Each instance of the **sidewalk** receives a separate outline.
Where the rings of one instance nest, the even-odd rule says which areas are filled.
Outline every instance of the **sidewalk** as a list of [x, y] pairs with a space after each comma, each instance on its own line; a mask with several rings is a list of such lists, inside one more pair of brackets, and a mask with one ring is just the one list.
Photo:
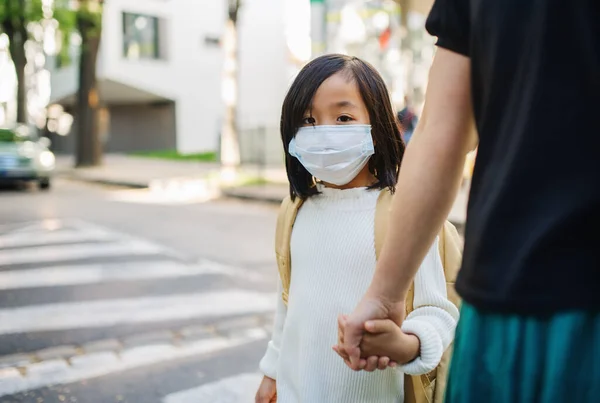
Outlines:
[[165, 160], [116, 154], [109, 154], [104, 156], [104, 164], [98, 167], [86, 168], [74, 168], [74, 158], [70, 156], [56, 156], [56, 171], [59, 176], [84, 181], [135, 188], [144, 188], [151, 187], [153, 183], [185, 178], [190, 179], [196, 179], [205, 178], [219, 169], [219, 164], [198, 162]]
[[[210, 189], [211, 194], [219, 195], [247, 200], [252, 200], [278, 204], [289, 192], [285, 170], [281, 168], [269, 168], [261, 170], [257, 167], [244, 167], [241, 171], [242, 176], [250, 179], [260, 177], [265, 178], [266, 184], [224, 187], [219, 180], [219, 164], [199, 162], [166, 160], [115, 154], [109, 154], [104, 156], [104, 163], [101, 167], [85, 168], [74, 168], [73, 158], [68, 156], [57, 156], [57, 175], [76, 180], [135, 188], [148, 188], [159, 191], [175, 187], [185, 187], [186, 184], [203, 182], [206, 189]], [[463, 188], [459, 193], [449, 217], [452, 222], [460, 228], [464, 225], [466, 217], [466, 207], [468, 196], [468, 188]]]

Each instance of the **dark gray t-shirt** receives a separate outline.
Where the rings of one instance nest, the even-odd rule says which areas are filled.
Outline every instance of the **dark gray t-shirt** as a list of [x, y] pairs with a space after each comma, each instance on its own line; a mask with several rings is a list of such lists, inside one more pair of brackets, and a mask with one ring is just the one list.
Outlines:
[[438, 38], [438, 46], [468, 56], [471, 62], [473, 107], [480, 140], [469, 202], [463, 266], [457, 282], [457, 290], [467, 302], [481, 309], [528, 314], [550, 313], [570, 309], [600, 309], [600, 0], [576, 0], [572, 2], [553, 0], [436, 0], [427, 22], [427, 30]]

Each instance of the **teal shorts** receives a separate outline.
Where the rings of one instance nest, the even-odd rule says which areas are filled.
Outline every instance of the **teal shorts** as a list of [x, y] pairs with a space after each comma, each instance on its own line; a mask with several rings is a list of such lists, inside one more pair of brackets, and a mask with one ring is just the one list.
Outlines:
[[463, 304], [455, 339], [453, 356], [445, 399], [445, 403], [600, 403], [600, 313], [580, 311], [566, 312], [544, 318], [484, 313], [467, 304]]

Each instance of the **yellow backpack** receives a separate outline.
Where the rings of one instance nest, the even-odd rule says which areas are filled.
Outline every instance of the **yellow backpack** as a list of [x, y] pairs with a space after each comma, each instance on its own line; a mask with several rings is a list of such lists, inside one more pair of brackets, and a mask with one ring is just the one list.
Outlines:
[[[282, 298], [287, 306], [291, 277], [291, 261], [290, 244], [293, 227], [298, 212], [303, 202], [300, 198], [296, 198], [293, 202], [289, 196], [282, 202], [279, 213], [276, 230], [276, 255], [279, 272], [283, 287]], [[442, 403], [446, 385], [452, 347], [450, 346], [443, 355], [438, 367], [428, 374], [417, 376], [406, 375], [405, 382], [405, 403]], [[439, 250], [445, 274], [449, 300], [459, 307], [460, 299], [455, 290], [454, 286], [462, 259], [462, 243], [459, 235], [454, 225], [446, 221], [439, 235]], [[383, 189], [380, 194], [377, 201], [375, 216], [375, 241], [376, 257], [379, 258], [379, 254], [386, 236], [390, 213], [392, 195], [389, 189]], [[409, 289], [406, 301], [407, 314], [413, 310], [414, 284]]]

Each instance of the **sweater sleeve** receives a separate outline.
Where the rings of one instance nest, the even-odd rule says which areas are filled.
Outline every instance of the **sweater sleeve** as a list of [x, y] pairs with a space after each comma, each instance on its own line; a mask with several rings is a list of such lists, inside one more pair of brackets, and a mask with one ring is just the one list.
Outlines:
[[401, 326], [404, 332], [416, 335], [420, 341], [420, 355], [414, 360], [399, 367], [402, 372], [411, 375], [418, 375], [428, 373], [437, 367], [443, 354], [452, 342], [459, 315], [458, 309], [447, 297], [446, 281], [438, 247], [438, 239], [436, 239], [418, 270], [414, 282], [414, 309], [407, 317]]
[[277, 375], [277, 369], [281, 344], [281, 340], [287, 312], [287, 308], [282, 299], [282, 292], [283, 290], [281, 282], [279, 280], [278, 285], [277, 299], [278, 298], [274, 322], [272, 337], [268, 345], [267, 350], [260, 363], [259, 367], [263, 374], [269, 378], [276, 379]]

